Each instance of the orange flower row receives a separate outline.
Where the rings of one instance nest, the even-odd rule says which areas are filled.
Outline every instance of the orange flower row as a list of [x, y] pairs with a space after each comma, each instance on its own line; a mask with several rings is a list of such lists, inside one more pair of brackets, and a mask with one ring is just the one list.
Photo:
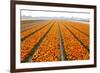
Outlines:
[[38, 31], [34, 34], [29, 37], [22, 42], [21, 43], [21, 61], [23, 61], [27, 56], [35, 45], [38, 43], [41, 38], [42, 36], [43, 38], [43, 36], [47, 31], [47, 30], [50, 28], [48, 27], [52, 25], [48, 25], [48, 26], [47, 26], [42, 29]]
[[[75, 38], [69, 31], [69, 30], [66, 29], [63, 25], [64, 24], [60, 25], [61, 30], [62, 34], [63, 43], [65, 51], [67, 56], [65, 57], [69, 60], [85, 60], [89, 59], [89, 54], [87, 50], [85, 50], [87, 49], [83, 47]], [[76, 35], [78, 33], [77, 31]], [[70, 30], [72, 30], [71, 28]], [[74, 32], [74, 31], [73, 30], [73, 32]]]
[[70, 25], [76, 28], [77, 29], [78, 29], [83, 32], [89, 35], [89, 30], [90, 32], [89, 27], [89, 23], [85, 23], [77, 22], [68, 21], [65, 23], [69, 24], [70, 27]]
[[[39, 24], [35, 26], [31, 26], [33, 27], [29, 29], [21, 32], [21, 39], [33, 32], [38, 29], [44, 26], [44, 24], [47, 24], [47, 22], [42, 23], [44, 22], [40, 23]], [[34, 25], [35, 25], [35, 24], [34, 23]]]
[[75, 29], [70, 26], [70, 24], [66, 24], [67, 27], [71, 29], [70, 30], [74, 33], [76, 37], [84, 43], [84, 45], [89, 47], [89, 43], [90, 45], [89, 41], [90, 41], [89, 37], [88, 37], [82, 33]]
[[60, 59], [60, 48], [58, 38], [57, 25], [56, 23], [55, 23], [45, 38], [41, 44], [38, 49], [33, 56], [32, 61], [33, 62], [41, 62], [54, 61], [59, 61]]

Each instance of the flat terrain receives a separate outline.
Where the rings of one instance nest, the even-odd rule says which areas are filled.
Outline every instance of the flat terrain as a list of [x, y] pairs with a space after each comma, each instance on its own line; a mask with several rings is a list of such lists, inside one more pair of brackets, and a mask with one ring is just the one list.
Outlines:
[[81, 60], [88, 60], [90, 56], [88, 55], [90, 55], [89, 50], [90, 52], [89, 46], [90, 38], [89, 40], [90, 32], [89, 24], [87, 23], [76, 22], [72, 21], [58, 20], [47, 20], [45, 21], [22, 21], [21, 28], [21, 49], [20, 47], [21, 52], [20, 56], [21, 60], [21, 62], [43, 62], [60, 61], [64, 61]]

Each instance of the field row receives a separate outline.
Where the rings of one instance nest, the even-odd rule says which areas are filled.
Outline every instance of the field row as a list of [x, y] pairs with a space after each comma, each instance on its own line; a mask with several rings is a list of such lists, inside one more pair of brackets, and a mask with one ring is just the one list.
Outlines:
[[[34, 27], [23, 32], [26, 34], [22, 34], [22, 38], [26, 36], [28, 36], [27, 38], [22, 41], [21, 42], [21, 62], [26, 60], [27, 59], [28, 59], [27, 62], [41, 62], [54, 61], [58, 61], [62, 60], [62, 57], [60, 56], [64, 56], [66, 60], [88, 60], [89, 58], [89, 28], [88, 24], [83, 24], [79, 23], [79, 24], [72, 22], [66, 21], [57, 20], [53, 21], [48, 21], [44, 23], [40, 23], [40, 25], [36, 26], [37, 28]], [[86, 35], [84, 34], [88, 34], [88, 36]], [[61, 47], [62, 45], [63, 47], [63, 48]], [[57, 30], [60, 29], [59, 31]], [[61, 41], [59, 40], [62, 39]], [[35, 31], [37, 32], [34, 32]]]

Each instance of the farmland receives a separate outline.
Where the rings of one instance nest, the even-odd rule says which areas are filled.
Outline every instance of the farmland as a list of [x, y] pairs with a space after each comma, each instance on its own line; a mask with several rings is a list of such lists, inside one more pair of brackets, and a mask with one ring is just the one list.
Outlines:
[[20, 56], [21, 62], [43, 62], [60, 61], [64, 61], [81, 60], [88, 60], [90, 57], [90, 36], [90, 30], [89, 23], [84, 23], [71, 21], [63, 20], [52, 20], [38, 21], [34, 21], [30, 20], [32, 21], [22, 21], [21, 30], [21, 45], [20, 52], [21, 50]]

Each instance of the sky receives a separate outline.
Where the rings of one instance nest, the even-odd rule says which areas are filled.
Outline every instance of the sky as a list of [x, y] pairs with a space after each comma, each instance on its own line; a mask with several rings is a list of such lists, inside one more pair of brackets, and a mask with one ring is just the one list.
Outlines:
[[76, 11], [78, 12], [72, 11], [59, 11], [51, 10], [53, 11], [49, 10], [21, 10], [21, 16], [22, 20], [27, 19], [33, 19], [34, 20], [41, 19], [54, 18], [52, 19], [56, 18], [57, 20], [57, 18], [66, 19], [81, 19], [88, 20], [90, 16], [90, 13], [88, 12], [84, 12]]

